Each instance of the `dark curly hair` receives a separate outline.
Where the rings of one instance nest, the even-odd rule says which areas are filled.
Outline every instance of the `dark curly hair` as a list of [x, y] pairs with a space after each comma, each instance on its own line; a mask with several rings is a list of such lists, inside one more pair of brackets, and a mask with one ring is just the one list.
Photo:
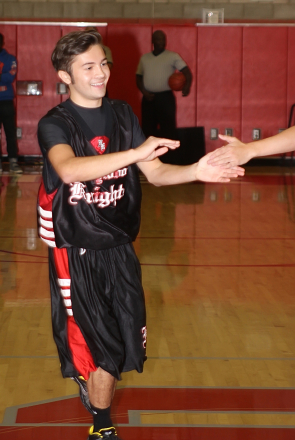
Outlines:
[[55, 48], [52, 54], [51, 59], [54, 69], [57, 71], [61, 70], [67, 72], [71, 77], [71, 67], [75, 56], [81, 54], [85, 52], [92, 46], [97, 44], [101, 46], [103, 50], [104, 50], [101, 44], [102, 39], [100, 34], [95, 30], [84, 30], [78, 31], [71, 32], [62, 37], [57, 43]]

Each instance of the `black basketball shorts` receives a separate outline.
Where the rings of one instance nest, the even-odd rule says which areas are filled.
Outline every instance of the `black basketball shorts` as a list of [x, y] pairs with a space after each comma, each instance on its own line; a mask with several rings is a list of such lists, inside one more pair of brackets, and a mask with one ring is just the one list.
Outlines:
[[73, 248], [49, 248], [49, 265], [52, 313], [53, 334], [58, 350], [61, 363], [61, 369], [64, 377], [71, 377], [81, 375], [87, 380], [90, 373], [100, 367], [120, 380], [120, 373], [134, 369], [139, 372], [143, 372], [143, 364], [146, 359], [146, 317], [144, 295], [141, 280], [141, 269], [132, 244], [128, 243], [114, 248], [98, 251]]

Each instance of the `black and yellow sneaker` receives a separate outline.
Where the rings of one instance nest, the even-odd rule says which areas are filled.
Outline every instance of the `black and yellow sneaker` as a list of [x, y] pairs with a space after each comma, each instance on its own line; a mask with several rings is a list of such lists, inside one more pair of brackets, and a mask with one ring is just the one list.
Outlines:
[[90, 404], [87, 386], [87, 382], [83, 376], [78, 376], [76, 377], [72, 377], [72, 378], [79, 386], [79, 391], [81, 400], [85, 408], [93, 415], [97, 414], [96, 413], [92, 408]]
[[105, 428], [101, 429], [97, 432], [94, 432], [94, 426], [91, 426], [89, 433], [88, 440], [98, 440], [102, 439], [107, 440], [120, 440], [118, 436], [117, 435], [116, 429], [113, 427]]

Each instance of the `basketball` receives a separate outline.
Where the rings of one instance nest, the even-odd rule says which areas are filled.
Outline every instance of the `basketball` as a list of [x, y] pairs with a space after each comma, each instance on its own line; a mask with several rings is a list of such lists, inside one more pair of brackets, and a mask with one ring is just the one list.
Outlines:
[[169, 87], [174, 91], [181, 91], [186, 81], [184, 74], [181, 72], [175, 72], [169, 77], [168, 82]]

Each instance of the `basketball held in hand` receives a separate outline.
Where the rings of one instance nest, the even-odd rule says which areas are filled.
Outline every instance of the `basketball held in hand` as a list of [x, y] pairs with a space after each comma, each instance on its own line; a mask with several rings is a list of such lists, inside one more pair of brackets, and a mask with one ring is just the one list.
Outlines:
[[182, 90], [184, 85], [185, 85], [186, 80], [184, 74], [181, 72], [175, 72], [169, 77], [168, 82], [169, 87], [174, 91], [180, 91]]

